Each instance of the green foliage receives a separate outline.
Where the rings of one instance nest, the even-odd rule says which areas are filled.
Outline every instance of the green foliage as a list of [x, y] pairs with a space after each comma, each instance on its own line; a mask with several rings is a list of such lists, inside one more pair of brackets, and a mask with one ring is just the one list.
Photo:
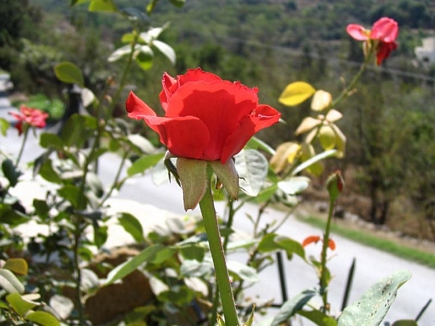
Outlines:
[[358, 301], [345, 309], [338, 320], [338, 326], [348, 326], [357, 324], [374, 325], [380, 325], [395, 298], [400, 287], [411, 278], [411, 273], [408, 271], [399, 271], [383, 279], [379, 282], [371, 287]]
[[78, 84], [79, 86], [84, 87], [84, 79], [83, 75], [81, 71], [77, 66], [70, 62], [63, 62], [58, 64], [54, 67], [54, 71], [58, 79], [66, 83]]
[[311, 290], [306, 290], [288, 301], [281, 307], [278, 313], [272, 322], [272, 326], [277, 326], [287, 321], [306, 305], [316, 294], [316, 292]]

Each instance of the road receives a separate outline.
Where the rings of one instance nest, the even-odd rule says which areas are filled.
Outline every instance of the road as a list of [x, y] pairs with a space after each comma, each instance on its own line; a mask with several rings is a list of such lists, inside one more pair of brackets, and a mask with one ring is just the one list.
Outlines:
[[[338, 311], [340, 308], [348, 272], [354, 256], [357, 260], [355, 278], [348, 303], [355, 302], [370, 286], [382, 278], [398, 270], [408, 269], [413, 275], [410, 281], [400, 288], [397, 298], [385, 319], [390, 322], [400, 319], [413, 319], [428, 300], [435, 297], [435, 270], [426, 267], [353, 242], [339, 236], [333, 235], [337, 247], [328, 264], [333, 277], [330, 285], [329, 296], [333, 311]], [[180, 215], [185, 214], [182, 203], [181, 191], [176, 183], [165, 183], [159, 186], [154, 185], [149, 175], [130, 180], [116, 196], [113, 203], [119, 203], [123, 200], [130, 200], [136, 203], [149, 204], [144, 207], [155, 207], [158, 214], [159, 209], [175, 214]], [[294, 257], [291, 261], [285, 262], [287, 288], [290, 298], [306, 289], [317, 285], [317, 279], [314, 270], [298, 257]], [[256, 285], [249, 289], [249, 295], [260, 296], [264, 299], [273, 297], [277, 303], [281, 301], [277, 267], [272, 265], [260, 274], [260, 280]], [[321, 235], [319, 230], [290, 217], [278, 232], [299, 241], [310, 235]], [[252, 226], [246, 217], [247, 214], [255, 215], [257, 211], [256, 205], [247, 205], [237, 213], [234, 227], [248, 233]], [[17, 153], [21, 142], [15, 129], [9, 129], [7, 138], [1, 137], [0, 148], [3, 152]], [[115, 174], [117, 158], [109, 156], [101, 161], [100, 171], [104, 184], [110, 182]], [[29, 138], [23, 158], [23, 162], [28, 162], [38, 156], [41, 150], [36, 139], [32, 134]], [[435, 304], [431, 304], [419, 321], [419, 325], [428, 326], [435, 326]], [[6, 113], [12, 109], [8, 100], [0, 92], [0, 116], [11, 121], [11, 117]], [[285, 216], [284, 212], [268, 209], [262, 223], [268, 223], [275, 219], [280, 220]], [[307, 246], [307, 255], [319, 256], [320, 251], [320, 244]], [[238, 254], [227, 258], [243, 261], [247, 258], [242, 255]], [[146, 220], [148, 214], [153, 216], [151, 208], [141, 213]], [[222, 204], [218, 203], [217, 208], [218, 213], [222, 214], [224, 208]], [[154, 213], [153, 222], [158, 224], [158, 218]], [[135, 206], [126, 204], [125, 209]], [[199, 214], [197, 210], [188, 214]]]

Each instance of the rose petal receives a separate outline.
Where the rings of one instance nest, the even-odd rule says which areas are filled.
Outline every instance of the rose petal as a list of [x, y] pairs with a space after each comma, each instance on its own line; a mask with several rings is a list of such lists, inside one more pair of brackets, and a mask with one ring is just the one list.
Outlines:
[[347, 33], [353, 38], [360, 41], [364, 41], [368, 39], [369, 38], [368, 33], [369, 35], [369, 31], [364, 28], [363, 26], [355, 24], [349, 24], [346, 29]]
[[194, 82], [199, 81], [208, 83], [209, 82], [222, 81], [222, 79], [218, 76], [212, 73], [206, 72], [204, 71], [200, 68], [197, 68], [193, 69], [189, 69], [184, 75], [178, 76], [178, 85], [179, 87], [189, 82]]
[[391, 52], [397, 48], [397, 43], [393, 42], [394, 43], [386, 43], [383, 42], [379, 43], [376, 54], [377, 60], [377, 65], [381, 65], [384, 59], [388, 58]]
[[194, 117], [182, 117], [170, 118], [151, 116], [143, 116], [145, 122], [155, 131], [160, 135], [160, 140], [168, 149], [173, 155], [183, 157], [197, 159], [203, 159], [205, 149], [210, 141], [210, 134], [207, 128], [202, 121]]
[[196, 82], [190, 82], [180, 87], [172, 97], [166, 113], [166, 117], [189, 116], [193, 116], [198, 118], [206, 125], [211, 137], [211, 143], [208, 145], [203, 157], [208, 160], [215, 160], [219, 159], [223, 148], [228, 137], [239, 127], [241, 119], [250, 115], [252, 111], [256, 108], [258, 99], [255, 90], [246, 91], [239, 85], [224, 81], [210, 83]]
[[163, 75], [162, 80], [162, 89], [163, 89], [159, 95], [160, 101], [163, 108], [166, 112], [167, 106], [167, 104], [176, 88], [174, 90], [173, 85], [177, 85], [177, 80], [169, 75], [166, 71]]
[[259, 105], [255, 111], [256, 115], [252, 115], [247, 117], [243, 117], [237, 129], [228, 137], [221, 154], [221, 162], [224, 163], [230, 158], [240, 152], [253, 135], [260, 130], [270, 126], [277, 122], [280, 117], [280, 113], [268, 105]]
[[268, 105], [258, 105], [255, 111], [255, 115], [250, 117], [251, 118], [255, 125], [255, 132], [257, 132], [274, 124], [278, 122], [280, 118], [281, 114], [275, 109], [271, 107]]
[[398, 35], [398, 31], [399, 31], [397, 22], [392, 19], [385, 17], [384, 17], [375, 22], [373, 26], [370, 34], [370, 38], [384, 42], [388, 43], [393, 42], [395, 41]]
[[145, 103], [132, 92], [130, 92], [126, 102], [126, 108], [128, 113], [128, 117], [136, 119], [142, 119], [146, 116], [156, 116], [156, 113]]

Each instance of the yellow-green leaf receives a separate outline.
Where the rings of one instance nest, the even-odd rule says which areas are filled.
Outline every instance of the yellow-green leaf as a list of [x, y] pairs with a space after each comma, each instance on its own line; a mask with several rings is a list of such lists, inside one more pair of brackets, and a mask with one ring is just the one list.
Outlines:
[[295, 82], [286, 86], [286, 87], [279, 98], [279, 102], [287, 106], [294, 106], [298, 105], [306, 100], [314, 94], [316, 90], [309, 84], [305, 82]]
[[24, 259], [20, 258], [11, 258], [6, 261], [6, 262], [3, 268], [11, 271], [17, 274], [26, 275], [27, 275], [28, 271], [28, 265], [26, 261]]
[[97, 11], [112, 12], [116, 12], [117, 10], [116, 6], [112, 0], [91, 0], [91, 2], [88, 9], [90, 11]]
[[[39, 305], [40, 305], [40, 303], [33, 301], [32, 302], [33, 297], [29, 297], [27, 298], [17, 293], [11, 293], [6, 296], [6, 300], [19, 315], [23, 316], [30, 310]], [[39, 299], [39, 295], [37, 295], [36, 299]]]
[[324, 150], [328, 150], [333, 149], [336, 145], [337, 141], [337, 137], [335, 132], [334, 131], [331, 126], [327, 125], [325, 125], [320, 128], [318, 136], [319, 140], [320, 143]]
[[[308, 144], [303, 144], [302, 149], [302, 160], [303, 162], [307, 161], [316, 155], [315, 151], [313, 146]], [[318, 176], [322, 174], [324, 168], [322, 162], [318, 161], [313, 164], [307, 167], [306, 171], [316, 176]]]
[[343, 133], [335, 124], [331, 124], [331, 127], [334, 131], [336, 135], [336, 147], [337, 151], [336, 156], [338, 158], [343, 158], [345, 154], [346, 141], [346, 137]]
[[316, 91], [313, 97], [311, 104], [311, 109], [314, 111], [321, 111], [327, 108], [331, 104], [332, 100], [332, 95], [328, 92], [321, 90], [317, 90], [319, 91]]
[[284, 170], [287, 164], [292, 164], [295, 159], [298, 155], [300, 149], [300, 145], [295, 142], [286, 142], [281, 144], [280, 144], [276, 150], [276, 152], [273, 156], [270, 161], [270, 165], [275, 172], [278, 173]]
[[42, 311], [35, 311], [37, 312], [33, 312], [26, 316], [26, 320], [33, 322], [39, 325], [46, 326], [60, 326], [60, 322], [52, 315], [49, 313]]

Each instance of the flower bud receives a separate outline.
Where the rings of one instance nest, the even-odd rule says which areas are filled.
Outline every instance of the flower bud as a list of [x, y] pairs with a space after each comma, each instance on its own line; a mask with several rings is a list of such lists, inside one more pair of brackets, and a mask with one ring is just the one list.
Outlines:
[[342, 176], [341, 171], [337, 170], [337, 171], [329, 176], [326, 183], [326, 187], [328, 191], [331, 200], [334, 201], [337, 199], [342, 192], [344, 188], [344, 180]]

